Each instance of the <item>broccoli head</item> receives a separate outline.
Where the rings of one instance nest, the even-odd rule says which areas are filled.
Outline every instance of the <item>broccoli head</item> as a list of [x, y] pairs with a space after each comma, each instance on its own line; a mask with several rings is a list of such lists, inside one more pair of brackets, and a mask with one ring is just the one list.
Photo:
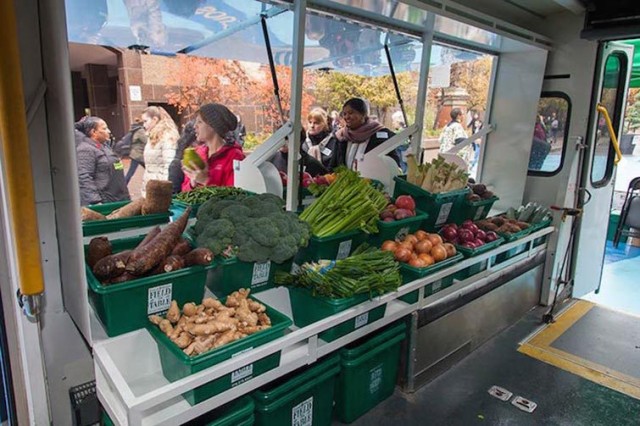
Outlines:
[[211, 220], [204, 229], [199, 233], [196, 239], [196, 243], [198, 247], [205, 247], [210, 249], [216, 255], [218, 255], [229, 246], [233, 244], [233, 239], [235, 232], [235, 228], [232, 222], [226, 219]]
[[241, 224], [247, 220], [251, 213], [251, 209], [245, 205], [239, 204], [234, 204], [236, 205], [231, 205], [223, 209], [220, 213], [220, 217], [231, 221], [237, 226]]
[[237, 256], [239, 260], [246, 262], [265, 262], [270, 260], [271, 248], [263, 246], [258, 243], [253, 239], [249, 237], [242, 245], [238, 246], [237, 252]]
[[298, 247], [295, 240], [291, 237], [287, 237], [278, 241], [278, 244], [272, 248], [270, 258], [273, 262], [278, 263], [283, 263], [288, 260], [295, 256], [298, 250]]
[[239, 205], [242, 203], [240, 201], [228, 200], [223, 200], [211, 199], [202, 204], [199, 208], [196, 216], [198, 221], [206, 221], [219, 219], [222, 211], [228, 207], [234, 205]]

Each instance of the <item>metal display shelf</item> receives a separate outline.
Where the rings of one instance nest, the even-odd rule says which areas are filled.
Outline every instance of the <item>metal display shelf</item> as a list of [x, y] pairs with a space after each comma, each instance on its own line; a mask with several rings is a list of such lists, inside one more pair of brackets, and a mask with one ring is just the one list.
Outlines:
[[[100, 401], [116, 425], [179, 425], [214, 409], [298, 368], [314, 362], [319, 358], [415, 311], [426, 307], [506, 268], [529, 258], [546, 249], [546, 243], [534, 248], [529, 244], [528, 250], [498, 265], [489, 265], [487, 269], [431, 296], [424, 298], [423, 287], [428, 284], [479, 262], [553, 232], [553, 226], [534, 232], [519, 240], [505, 244], [485, 253], [463, 261], [435, 273], [402, 286], [395, 292], [378, 297], [303, 328], [291, 327], [286, 335], [280, 338], [197, 373], [171, 383], [163, 375], [156, 343], [147, 330], [142, 329], [96, 343], [93, 348], [97, 393]], [[265, 357], [280, 350], [281, 360], [278, 367], [198, 404], [191, 406], [181, 395], [186, 392]], [[330, 343], [318, 339], [319, 333], [383, 304], [388, 304], [384, 317]], [[291, 317], [291, 309], [287, 289], [281, 287], [256, 294], [257, 298], [283, 313]], [[395, 299], [415, 290], [419, 290], [418, 302], [410, 304]]]

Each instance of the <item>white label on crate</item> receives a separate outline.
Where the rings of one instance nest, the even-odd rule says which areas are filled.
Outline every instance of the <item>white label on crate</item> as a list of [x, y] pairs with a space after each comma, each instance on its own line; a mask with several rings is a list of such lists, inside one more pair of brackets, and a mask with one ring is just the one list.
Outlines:
[[378, 392], [381, 386], [383, 375], [383, 366], [384, 365], [380, 364], [369, 371], [370, 375], [369, 390], [370, 394], [374, 394]]
[[172, 299], [172, 283], [168, 283], [160, 286], [154, 287], [148, 289], [148, 303], [147, 314], [150, 315], [156, 313], [165, 311], [169, 309]]
[[367, 324], [368, 322], [369, 312], [367, 312], [355, 317], [355, 327], [353, 328], [357, 329]]
[[442, 205], [439, 211], [439, 213], [436, 220], [435, 225], [439, 225], [444, 224], [447, 220], [449, 216], [449, 214], [452, 208], [453, 204], [451, 201], [450, 203], [446, 203]]
[[272, 262], [268, 261], [263, 263], [255, 263], [254, 265], [251, 286], [254, 287], [268, 282], [270, 270], [271, 263]]
[[236, 386], [246, 381], [252, 377], [253, 373], [253, 363], [232, 372], [231, 375], [231, 380], [232, 386]]
[[482, 206], [478, 207], [474, 216], [474, 221], [479, 220], [482, 215], [484, 211], [486, 206]]
[[442, 285], [442, 280], [438, 280], [438, 281], [433, 282], [432, 287], [432, 294], [440, 290]]
[[400, 229], [395, 236], [395, 240], [400, 241], [402, 241], [409, 233], [409, 227], [404, 227]]
[[350, 253], [352, 244], [352, 240], [348, 240], [340, 243], [336, 257], [336, 261], [337, 260], [343, 259], [348, 257]]
[[313, 422], [313, 396], [293, 407], [292, 412], [292, 417], [291, 426], [312, 426]]
[[240, 355], [250, 351], [254, 348], [252, 347], [248, 347], [232, 355], [232, 358]]

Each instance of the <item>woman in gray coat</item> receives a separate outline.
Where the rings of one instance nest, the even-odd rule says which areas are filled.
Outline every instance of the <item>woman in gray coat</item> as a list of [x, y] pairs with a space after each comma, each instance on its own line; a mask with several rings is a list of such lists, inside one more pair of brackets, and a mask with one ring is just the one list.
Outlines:
[[75, 124], [75, 133], [81, 205], [86, 205], [128, 200], [130, 199], [125, 180], [123, 163], [107, 144], [110, 139], [110, 132], [106, 123], [98, 117], [87, 117]]

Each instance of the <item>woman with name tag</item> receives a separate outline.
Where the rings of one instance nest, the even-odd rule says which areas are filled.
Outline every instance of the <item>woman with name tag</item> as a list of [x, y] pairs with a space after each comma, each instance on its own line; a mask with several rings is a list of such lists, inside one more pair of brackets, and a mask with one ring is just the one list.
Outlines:
[[[357, 98], [350, 98], [343, 106], [341, 114], [346, 126], [336, 132], [336, 138], [338, 143], [336, 145], [332, 163], [332, 168], [342, 165], [346, 165], [349, 169], [358, 170], [358, 162], [363, 160], [365, 154], [380, 145], [396, 134], [368, 115], [368, 108], [366, 103], [363, 99]], [[399, 165], [399, 160], [396, 149], [387, 154], [390, 157]]]
[[336, 140], [332, 132], [329, 118], [326, 112], [321, 108], [313, 108], [307, 116], [307, 125], [306, 136], [302, 145], [302, 150], [310, 156], [323, 164], [326, 168], [330, 168], [335, 149]]

